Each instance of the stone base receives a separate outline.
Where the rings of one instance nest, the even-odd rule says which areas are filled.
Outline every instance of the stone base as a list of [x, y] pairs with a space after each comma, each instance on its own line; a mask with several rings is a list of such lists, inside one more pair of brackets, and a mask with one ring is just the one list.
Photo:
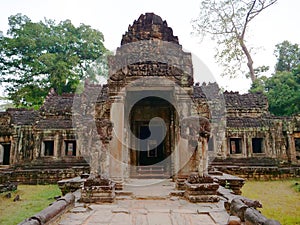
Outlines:
[[241, 195], [242, 194], [241, 189], [245, 183], [245, 179], [235, 176], [228, 174], [223, 173], [222, 175], [211, 175], [216, 179], [217, 179], [219, 184], [224, 187], [232, 190], [234, 194], [239, 195]]
[[108, 187], [93, 187], [93, 189], [92, 190], [84, 189], [84, 187], [81, 191], [81, 195], [80, 202], [89, 203], [113, 203], [115, 199], [115, 190], [104, 190]]
[[86, 203], [110, 203], [114, 202], [116, 196], [115, 192], [115, 188], [116, 184], [107, 178], [104, 178], [100, 176], [96, 176], [98, 177], [90, 177], [84, 182], [84, 186], [81, 190], [81, 197], [80, 201]]
[[200, 202], [215, 202], [219, 201], [219, 197], [217, 195], [217, 191], [219, 187], [219, 183], [214, 183], [212, 177], [206, 175], [206, 176], [201, 177], [196, 174], [191, 174], [191, 175], [185, 182], [185, 191], [184, 195], [186, 199], [193, 203]]
[[217, 202], [221, 199], [216, 195], [188, 195], [184, 197], [189, 201], [193, 203], [199, 203], [203, 202], [201, 203], [208, 202]]
[[123, 190], [123, 183], [117, 182], [119, 183], [115, 183], [115, 190]]
[[179, 190], [184, 190], [186, 189], [185, 184], [186, 181], [188, 177], [187, 175], [185, 176], [183, 175], [179, 176], [179, 174], [176, 180], [176, 189]]
[[79, 189], [80, 189], [83, 184], [86, 180], [85, 178], [77, 177], [74, 178], [61, 180], [57, 182], [58, 186], [60, 189], [62, 193], [62, 195], [65, 195], [70, 192], [74, 192]]

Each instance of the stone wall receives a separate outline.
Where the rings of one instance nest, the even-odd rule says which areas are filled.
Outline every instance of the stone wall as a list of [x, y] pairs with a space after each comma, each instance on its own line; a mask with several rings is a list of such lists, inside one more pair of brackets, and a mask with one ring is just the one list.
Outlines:
[[290, 178], [299, 177], [300, 175], [300, 167], [288, 167], [266, 166], [259, 166], [261, 167], [255, 166], [213, 166], [217, 169], [225, 173], [226, 173], [240, 177], [245, 179], [256, 180], [277, 180]]
[[68, 178], [72, 178], [78, 176], [79, 176], [84, 173], [89, 173], [90, 171], [89, 167], [83, 168], [85, 167], [77, 167], [79, 168], [57, 169], [52, 169], [36, 170], [38, 169], [26, 170], [2, 171], [0, 174], [0, 183], [4, 183], [8, 181], [13, 182], [17, 182], [21, 184], [29, 184], [33, 185], [40, 184], [55, 184], [60, 180]]

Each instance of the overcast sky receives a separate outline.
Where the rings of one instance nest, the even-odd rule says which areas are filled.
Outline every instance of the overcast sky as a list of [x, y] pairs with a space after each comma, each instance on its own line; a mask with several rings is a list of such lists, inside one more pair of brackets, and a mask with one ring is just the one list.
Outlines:
[[[209, 41], [205, 41], [200, 44], [198, 38], [191, 35], [192, 29], [191, 20], [196, 17], [199, 11], [199, 0], [188, 1], [174, 0], [126, 0], [84, 0], [9, 0], [0, 0], [0, 30], [5, 32], [8, 28], [8, 16], [20, 13], [25, 14], [35, 22], [41, 20], [45, 17], [49, 19], [54, 19], [58, 22], [62, 20], [70, 19], [76, 25], [83, 23], [101, 31], [104, 35], [105, 39], [105, 46], [112, 51], [119, 47], [122, 36], [128, 28], [128, 25], [133, 23], [140, 15], [146, 12], [153, 12], [163, 18], [174, 31], [174, 35], [178, 36], [180, 43], [186, 51], [192, 52], [202, 62], [199, 66], [200, 72], [196, 71], [195, 80], [202, 82], [204, 74], [211, 72], [219, 85], [228, 90], [246, 92], [249, 88], [250, 81], [245, 81], [243, 77], [233, 80], [219, 77], [221, 69], [215, 62], [213, 57], [215, 45]], [[255, 66], [267, 65], [270, 66], [270, 73], [274, 71], [275, 59], [273, 52], [274, 52], [275, 45], [285, 40], [300, 44], [299, 14], [300, 4], [300, 0], [279, 0], [277, 4], [269, 8], [256, 18], [250, 26], [249, 35], [249, 43], [254, 47], [258, 48], [258, 54], [254, 56], [254, 60]]]

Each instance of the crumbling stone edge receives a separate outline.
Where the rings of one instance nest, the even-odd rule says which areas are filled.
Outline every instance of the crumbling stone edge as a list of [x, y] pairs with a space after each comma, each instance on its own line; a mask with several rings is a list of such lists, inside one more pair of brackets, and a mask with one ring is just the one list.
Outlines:
[[244, 224], [240, 222], [243, 222], [248, 225], [282, 225], [278, 221], [266, 218], [262, 213], [255, 208], [262, 208], [262, 205], [257, 201], [253, 201], [255, 200], [248, 199], [239, 195], [232, 194], [229, 190], [224, 188], [225, 187], [220, 187], [218, 191], [227, 201], [225, 201], [225, 207], [228, 212], [233, 220], [235, 220], [234, 217], [238, 217], [240, 221], [238, 222], [240, 223], [230, 223], [230, 220], [228, 224]]
[[40, 225], [49, 224], [54, 221], [56, 220], [63, 214], [70, 209], [74, 207], [75, 203], [75, 198], [74, 194], [70, 193], [66, 194], [66, 195], [59, 199], [43, 210], [31, 217], [26, 219], [17, 225]]

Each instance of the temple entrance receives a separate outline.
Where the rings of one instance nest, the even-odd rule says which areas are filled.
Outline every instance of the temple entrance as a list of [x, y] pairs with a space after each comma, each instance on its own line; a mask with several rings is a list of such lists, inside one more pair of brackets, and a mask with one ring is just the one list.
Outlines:
[[130, 177], [139, 178], [155, 178], [170, 177], [171, 173], [172, 163], [171, 157], [170, 157], [174, 147], [174, 126], [175, 111], [173, 106], [165, 99], [151, 96], [143, 98], [135, 103], [130, 112], [131, 145], [133, 147], [130, 151], [130, 162], [131, 166]]

